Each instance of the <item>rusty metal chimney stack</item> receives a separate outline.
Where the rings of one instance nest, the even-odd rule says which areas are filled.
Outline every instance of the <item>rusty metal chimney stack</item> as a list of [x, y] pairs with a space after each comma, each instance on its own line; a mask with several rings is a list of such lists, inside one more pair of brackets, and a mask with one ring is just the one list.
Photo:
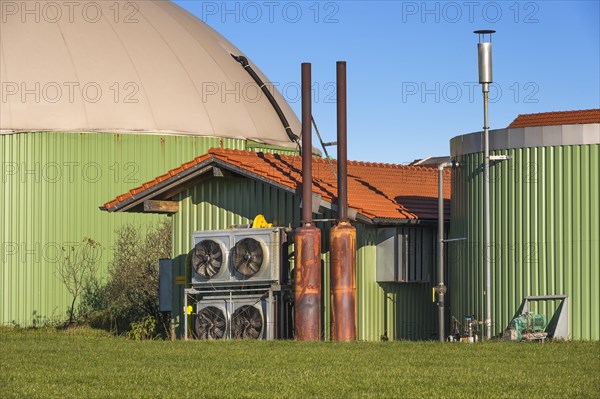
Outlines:
[[312, 98], [311, 63], [302, 63], [302, 70], [302, 205], [302, 227], [295, 230], [295, 267], [294, 271], [295, 289], [294, 328], [296, 340], [313, 341], [321, 339], [321, 231], [312, 224], [312, 132], [311, 121], [312, 113], [311, 104]]
[[338, 188], [338, 211], [339, 219], [338, 224], [330, 230], [330, 241], [331, 255], [330, 259], [331, 275], [331, 339], [337, 341], [356, 341], [356, 228], [350, 224], [348, 217], [347, 186], [347, 123], [346, 78], [346, 62], [340, 61], [337, 64], [337, 108]]

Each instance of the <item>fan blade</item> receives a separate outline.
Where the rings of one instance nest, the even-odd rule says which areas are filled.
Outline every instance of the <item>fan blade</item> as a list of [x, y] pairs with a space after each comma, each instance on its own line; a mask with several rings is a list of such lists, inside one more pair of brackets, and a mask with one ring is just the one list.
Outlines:
[[221, 249], [217, 244], [213, 242], [213, 244], [209, 252], [210, 252], [211, 256], [217, 257], [217, 255], [220, 259], [221, 255]]
[[199, 339], [219, 339], [225, 337], [226, 325], [225, 317], [222, 310], [214, 306], [208, 306], [198, 312], [196, 319], [195, 328], [196, 337]]
[[246, 276], [251, 276], [257, 273], [260, 268], [254, 263], [249, 262], [249, 263], [242, 264], [238, 270], [240, 273]]
[[221, 265], [221, 261], [215, 260], [217, 259], [213, 259], [211, 260], [210, 260], [206, 267], [207, 268], [207, 272], [211, 275], [213, 275], [217, 274], [220, 269]]
[[252, 328], [248, 328], [245, 333], [245, 337], [243, 338], [252, 339], [256, 339], [258, 338], [260, 334], [260, 330]]
[[220, 270], [223, 263], [223, 256], [221, 248], [219, 244], [212, 240], [202, 240], [194, 247], [192, 259], [192, 265], [197, 274], [201, 275], [201, 276], [210, 278], [217, 274]]
[[233, 313], [232, 322], [232, 332], [234, 338], [243, 339], [255, 339], [259, 338], [262, 331], [263, 324], [262, 317], [258, 309], [252, 306], [244, 305], [239, 308]]
[[263, 262], [263, 252], [261, 244], [257, 240], [250, 238], [245, 238], [235, 244], [234, 251], [233, 262], [236, 269], [239, 273], [247, 277], [251, 277], [259, 271]]

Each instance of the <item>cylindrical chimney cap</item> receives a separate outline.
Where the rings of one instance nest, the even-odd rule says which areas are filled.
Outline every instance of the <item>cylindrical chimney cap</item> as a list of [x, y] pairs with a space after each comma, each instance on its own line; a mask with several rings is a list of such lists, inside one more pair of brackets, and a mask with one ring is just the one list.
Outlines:
[[480, 84], [491, 83], [493, 82], [492, 73], [492, 42], [479, 42], [478, 45], [478, 60], [479, 82]]
[[[478, 61], [479, 83], [482, 84], [489, 84], [493, 82], [492, 73], [492, 50], [491, 35], [497, 31], [493, 30], [477, 30], [473, 32], [479, 36], [478, 51]], [[486, 39], [485, 35], [489, 35], [489, 40], [484, 40]]]

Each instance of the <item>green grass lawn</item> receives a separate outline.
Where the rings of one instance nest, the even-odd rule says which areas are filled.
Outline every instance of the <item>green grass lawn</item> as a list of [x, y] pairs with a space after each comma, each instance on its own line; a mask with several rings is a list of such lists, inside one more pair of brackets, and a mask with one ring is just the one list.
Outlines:
[[179, 341], [175, 342], [155, 341], [136, 342], [91, 331], [59, 332], [34, 330], [20, 331], [0, 329], [0, 398], [111, 398], [136, 397], [159, 398], [310, 398], [314, 397], [345, 398], [359, 397], [410, 398], [600, 398], [600, 342], [549, 343], [518, 343], [496, 342], [472, 345], [428, 342], [336, 343], [322, 342], [318, 343], [237, 341]]

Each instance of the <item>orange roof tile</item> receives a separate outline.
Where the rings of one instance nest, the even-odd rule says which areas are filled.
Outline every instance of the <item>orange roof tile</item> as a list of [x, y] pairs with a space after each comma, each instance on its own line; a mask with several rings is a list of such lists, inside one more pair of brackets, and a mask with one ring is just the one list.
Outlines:
[[577, 124], [600, 123], [600, 109], [590, 109], [588, 110], [583, 110], [556, 112], [551, 112], [532, 114], [520, 114], [507, 128], [515, 128], [532, 127], [545, 126], [564, 125]]
[[[437, 168], [348, 161], [348, 198], [349, 206], [370, 219], [437, 219]], [[198, 157], [147, 183], [105, 204], [105, 208], [109, 211], [123, 201], [131, 198], [167, 179], [177, 180], [177, 175], [203, 162], [219, 161], [227, 165], [241, 169], [293, 190], [300, 191], [302, 186], [302, 160], [300, 156], [294, 156], [221, 149], [211, 149], [208, 154]], [[331, 168], [337, 169], [336, 160], [331, 160], [332, 166], [326, 159], [314, 158], [313, 167], [313, 192], [320, 194], [325, 201], [335, 204], [337, 192], [337, 180]], [[444, 174], [444, 199], [449, 200], [451, 172], [447, 169]], [[448, 212], [449, 201], [444, 205]]]

